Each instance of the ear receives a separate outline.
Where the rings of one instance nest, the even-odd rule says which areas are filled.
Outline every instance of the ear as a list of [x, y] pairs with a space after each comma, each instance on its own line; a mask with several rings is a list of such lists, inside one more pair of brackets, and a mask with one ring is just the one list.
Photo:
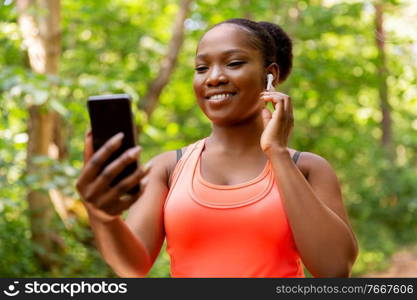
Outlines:
[[269, 73], [273, 74], [274, 78], [273, 83], [272, 81], [273, 86], [275, 86], [280, 82], [279, 73], [279, 67], [276, 63], [272, 63], [266, 68], [266, 72], [267, 74]]

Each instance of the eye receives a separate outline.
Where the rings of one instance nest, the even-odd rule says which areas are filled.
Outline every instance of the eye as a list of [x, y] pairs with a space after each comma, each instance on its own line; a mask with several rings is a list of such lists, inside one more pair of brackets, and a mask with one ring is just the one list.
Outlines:
[[197, 66], [196, 68], [195, 66], [195, 71], [198, 73], [202, 73], [208, 69], [208, 67], [206, 66]]
[[244, 61], [233, 61], [227, 64], [229, 65], [226, 66], [232, 67], [236, 67], [247, 63]]

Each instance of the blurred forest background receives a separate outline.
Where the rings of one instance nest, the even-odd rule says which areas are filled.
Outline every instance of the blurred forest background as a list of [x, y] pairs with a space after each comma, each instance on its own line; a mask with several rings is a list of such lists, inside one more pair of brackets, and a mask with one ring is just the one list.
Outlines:
[[[65, 0], [0, 0], [0, 277], [112, 277], [116, 276], [101, 259], [95, 248], [85, 211], [75, 189], [75, 182], [81, 169], [84, 135], [90, 124], [85, 104], [88, 96], [106, 93], [129, 93], [133, 98], [136, 123], [140, 131], [140, 142], [144, 149], [141, 160], [145, 162], [158, 153], [179, 148], [210, 134], [210, 124], [195, 103], [192, 87], [195, 48], [200, 37], [213, 24], [232, 17], [244, 17], [275, 22], [289, 32], [294, 42], [294, 67], [292, 75], [279, 89], [292, 97], [295, 108], [295, 127], [290, 146], [303, 151], [311, 151], [323, 156], [332, 164], [341, 181], [345, 203], [360, 244], [360, 254], [353, 270], [353, 277], [386, 269], [391, 255], [404, 247], [417, 244], [417, 3], [411, 0], [370, 1], [312, 0], [152, 0], [75, 1]], [[149, 277], [169, 276], [169, 260], [166, 251], [162, 251]]]

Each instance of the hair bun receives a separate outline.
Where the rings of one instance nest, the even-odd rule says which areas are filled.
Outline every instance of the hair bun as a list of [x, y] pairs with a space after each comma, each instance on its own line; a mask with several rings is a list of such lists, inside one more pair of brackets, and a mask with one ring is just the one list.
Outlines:
[[262, 53], [264, 60], [265, 67], [270, 65], [272, 63], [277, 63], [279, 70], [279, 81], [280, 83], [286, 80], [290, 73], [292, 68], [292, 41], [285, 31], [278, 25], [266, 21], [256, 22], [248, 19], [238, 18], [232, 18], [217, 24], [213, 27], [223, 24], [232, 24], [243, 27], [251, 35], [248, 40], [248, 42]]
[[277, 63], [279, 66], [280, 71], [280, 75], [279, 82], [283, 82], [289, 75], [291, 71], [292, 67], [292, 57], [293, 59], [292, 50], [292, 42], [290, 38], [284, 30], [278, 25], [266, 21], [262, 21], [257, 23], [264, 28], [270, 35], [273, 39], [275, 44], [276, 54], [275, 53]]

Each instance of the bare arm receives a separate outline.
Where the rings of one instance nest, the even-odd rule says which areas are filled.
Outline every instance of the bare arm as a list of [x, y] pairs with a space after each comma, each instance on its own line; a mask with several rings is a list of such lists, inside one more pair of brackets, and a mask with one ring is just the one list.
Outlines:
[[329, 163], [319, 156], [309, 153], [303, 153], [300, 160], [308, 170], [308, 181], [293, 162], [288, 151], [270, 151], [270, 157], [279, 190], [282, 197], [297, 248], [304, 263], [314, 277], [348, 277], [358, 252], [356, 240], [349, 223], [343, 203], [339, 184], [336, 176]]
[[[287, 145], [294, 123], [292, 104], [289, 96], [272, 89], [261, 94], [260, 99], [265, 105], [262, 111], [264, 130], [261, 137], [261, 147], [271, 162], [279, 191], [283, 201], [297, 248], [304, 263], [314, 277], [344, 277], [349, 276], [358, 252], [357, 242], [350, 226], [343, 204], [342, 197], [338, 180], [329, 163], [318, 155], [304, 153], [300, 160], [300, 164], [304, 161], [308, 182], [292, 160]], [[266, 106], [267, 102], [272, 102], [274, 107], [272, 114]]]
[[138, 236], [134, 235], [124, 221], [119, 216], [111, 221], [105, 222], [94, 216], [89, 208], [90, 225], [94, 234], [97, 246], [98, 249], [106, 262], [108, 263], [115, 273], [121, 277], [142, 277], [146, 276], [152, 266], [153, 262], [150, 257], [148, 250]]
[[[105, 260], [120, 277], [144, 277], [150, 270], [159, 252], [164, 239], [163, 224], [163, 203], [168, 192], [167, 179], [167, 166], [174, 158], [174, 154], [169, 152], [156, 156], [150, 163], [151, 167], [147, 170], [140, 170], [123, 181], [115, 187], [110, 187], [109, 183], [124, 167], [136, 158], [129, 158], [129, 153], [124, 154], [110, 165], [101, 173], [97, 175], [100, 165], [119, 146], [114, 140], [92, 155], [91, 137], [87, 137], [86, 144], [86, 163], [82, 173], [77, 183], [77, 188], [83, 199], [88, 212], [91, 226], [100, 252]], [[135, 185], [139, 180], [141, 184], [142, 194], [127, 199], [123, 195], [131, 186]], [[130, 207], [130, 212], [125, 222], [120, 216], [121, 212]]]

